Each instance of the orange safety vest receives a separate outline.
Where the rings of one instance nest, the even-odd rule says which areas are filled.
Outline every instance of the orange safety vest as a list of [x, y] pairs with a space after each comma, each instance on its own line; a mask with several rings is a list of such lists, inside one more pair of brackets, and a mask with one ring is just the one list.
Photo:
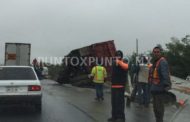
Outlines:
[[148, 79], [148, 81], [150, 84], [153, 76], [153, 65], [152, 64], [148, 64], [149, 72]]
[[152, 77], [152, 83], [156, 85], [160, 83], [160, 80], [158, 72], [158, 66], [159, 66], [161, 61], [166, 59], [163, 57], [162, 57], [156, 62], [156, 66], [153, 72]]

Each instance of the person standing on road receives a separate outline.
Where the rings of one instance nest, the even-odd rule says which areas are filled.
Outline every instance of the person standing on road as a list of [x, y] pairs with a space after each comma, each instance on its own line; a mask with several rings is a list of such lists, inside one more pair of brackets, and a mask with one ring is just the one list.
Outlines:
[[133, 74], [134, 72], [133, 80], [132, 78], [132, 83], [133, 89], [131, 95], [131, 102], [139, 101], [140, 100], [136, 98], [139, 98], [139, 93], [137, 96], [137, 93], [139, 90], [140, 89], [138, 80], [138, 76], [140, 68], [139, 62], [137, 62], [134, 66], [132, 70], [134, 71]]
[[111, 97], [112, 113], [112, 117], [108, 119], [108, 122], [125, 122], [125, 115], [124, 111], [125, 107], [125, 101], [124, 96], [126, 81], [127, 78], [128, 64], [127, 62], [123, 60], [123, 55], [122, 51], [118, 50], [115, 55], [116, 59], [113, 63], [112, 66], [111, 86]]
[[90, 77], [93, 77], [93, 81], [95, 84], [96, 94], [96, 98], [94, 99], [99, 101], [101, 100], [104, 100], [103, 93], [103, 85], [105, 81], [106, 76], [107, 78], [107, 73], [105, 67], [104, 67], [101, 65], [102, 63], [99, 59], [98, 62], [97, 66], [95, 66], [93, 67], [91, 72]]
[[156, 122], [163, 122], [164, 114], [164, 102], [169, 89], [171, 88], [171, 84], [170, 77], [169, 68], [168, 64], [166, 60], [161, 54], [162, 48], [158, 46], [153, 48], [153, 61], [152, 72], [148, 75], [150, 75], [151, 82], [151, 86], [150, 90], [153, 98], [153, 107], [156, 120]]
[[146, 56], [141, 56], [141, 60], [142, 60], [139, 66], [140, 66], [140, 70], [139, 71], [138, 76], [139, 90], [138, 88], [139, 101], [138, 101], [140, 105], [145, 105], [143, 106], [148, 107], [149, 105], [149, 100], [150, 102], [149, 98], [148, 81], [149, 70], [148, 61], [148, 57]]

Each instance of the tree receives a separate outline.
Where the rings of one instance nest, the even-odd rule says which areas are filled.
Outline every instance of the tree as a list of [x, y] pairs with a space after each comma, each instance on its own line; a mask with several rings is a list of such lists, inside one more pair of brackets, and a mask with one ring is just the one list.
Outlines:
[[190, 63], [189, 65], [190, 61], [190, 40], [189, 35], [188, 35], [181, 39], [181, 40], [175, 37], [173, 37], [171, 38], [171, 42], [167, 44], [166, 45], [167, 49], [165, 53], [168, 60], [170, 66], [171, 74], [182, 78], [186, 78], [186, 76], [190, 74]]

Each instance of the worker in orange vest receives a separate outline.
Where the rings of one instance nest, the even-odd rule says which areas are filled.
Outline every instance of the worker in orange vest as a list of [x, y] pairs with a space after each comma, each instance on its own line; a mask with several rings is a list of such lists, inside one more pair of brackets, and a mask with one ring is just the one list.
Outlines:
[[125, 102], [124, 95], [127, 76], [128, 69], [128, 65], [127, 61], [123, 60], [123, 55], [122, 51], [118, 50], [115, 55], [116, 59], [113, 63], [112, 66], [111, 86], [111, 95], [112, 113], [112, 117], [108, 119], [108, 122], [125, 122], [125, 112], [124, 114]]
[[164, 101], [166, 97], [165, 97], [168, 93], [168, 91], [171, 87], [170, 75], [169, 71], [169, 67], [167, 62], [165, 58], [162, 56], [161, 51], [162, 51], [161, 47], [157, 46], [153, 48], [153, 63], [149, 78], [150, 82], [151, 82], [151, 86], [150, 90], [153, 98], [153, 107], [156, 119], [156, 122], [163, 122], [164, 114]]

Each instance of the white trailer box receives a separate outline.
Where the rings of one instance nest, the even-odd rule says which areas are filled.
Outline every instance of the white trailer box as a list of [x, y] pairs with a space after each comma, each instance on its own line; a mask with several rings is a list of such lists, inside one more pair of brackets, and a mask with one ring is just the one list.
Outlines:
[[23, 66], [30, 65], [30, 58], [31, 44], [21, 43], [6, 43], [5, 46], [5, 60], [4, 64], [7, 65], [21, 65]]

